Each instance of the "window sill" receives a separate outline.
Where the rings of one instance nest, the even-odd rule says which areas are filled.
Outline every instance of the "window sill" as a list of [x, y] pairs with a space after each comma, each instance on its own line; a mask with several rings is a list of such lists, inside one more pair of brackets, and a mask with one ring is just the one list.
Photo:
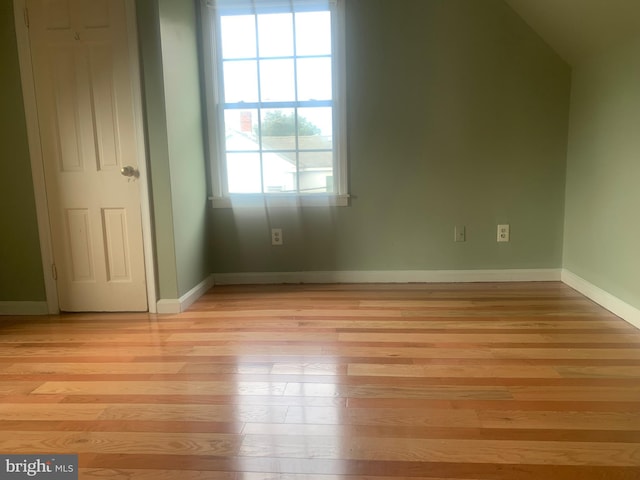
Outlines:
[[304, 195], [288, 194], [235, 194], [228, 197], [208, 197], [212, 204], [213, 208], [254, 208], [258, 207], [277, 208], [320, 207], [345, 206], [349, 206], [349, 195], [323, 194]]

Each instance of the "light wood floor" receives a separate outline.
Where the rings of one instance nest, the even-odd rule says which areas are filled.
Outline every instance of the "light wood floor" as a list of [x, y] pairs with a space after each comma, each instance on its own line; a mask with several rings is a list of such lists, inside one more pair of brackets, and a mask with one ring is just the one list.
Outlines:
[[430, 479], [485, 480], [640, 480], [640, 332], [559, 282], [526, 284], [336, 285], [217, 287], [184, 314], [169, 316], [138, 314], [80, 314], [38, 318], [0, 317], [0, 453], [79, 453], [80, 479], [192, 480], [199, 479], [244, 480]]

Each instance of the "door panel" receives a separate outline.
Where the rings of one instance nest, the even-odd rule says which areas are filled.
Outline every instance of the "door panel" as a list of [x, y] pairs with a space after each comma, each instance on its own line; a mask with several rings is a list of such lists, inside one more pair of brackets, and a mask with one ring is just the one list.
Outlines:
[[69, 240], [71, 282], [95, 282], [95, 272], [91, 238], [90, 217], [88, 209], [67, 209], [67, 233]]
[[137, 146], [124, 0], [27, 0], [30, 22], [29, 29], [34, 76], [55, 261], [57, 269], [60, 309], [66, 311], [143, 311], [147, 309], [145, 273], [138, 182], [121, 175], [120, 170], [125, 166], [137, 167]]
[[119, 208], [117, 209], [103, 209], [103, 223], [106, 251], [107, 277], [108, 281], [117, 282], [131, 282], [131, 271], [129, 251], [128, 246], [130, 241], [127, 229], [126, 209]]

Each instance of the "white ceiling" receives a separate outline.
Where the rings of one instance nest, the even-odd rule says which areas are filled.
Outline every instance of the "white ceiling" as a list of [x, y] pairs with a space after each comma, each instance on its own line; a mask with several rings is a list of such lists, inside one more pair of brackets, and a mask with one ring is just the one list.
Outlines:
[[640, 36], [640, 0], [505, 0], [561, 57], [571, 65], [575, 65], [584, 59], [634, 36]]

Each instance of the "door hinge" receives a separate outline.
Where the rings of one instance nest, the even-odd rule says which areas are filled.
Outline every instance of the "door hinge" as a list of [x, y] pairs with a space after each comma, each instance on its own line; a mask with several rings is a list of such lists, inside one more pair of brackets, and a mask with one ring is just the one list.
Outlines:
[[57, 280], [58, 275], [57, 274], [57, 269], [55, 264], [52, 264], [52, 276], [54, 280]]
[[30, 24], [29, 23], [29, 14], [28, 9], [26, 6], [23, 11], [24, 22], [26, 27], [29, 28]]

